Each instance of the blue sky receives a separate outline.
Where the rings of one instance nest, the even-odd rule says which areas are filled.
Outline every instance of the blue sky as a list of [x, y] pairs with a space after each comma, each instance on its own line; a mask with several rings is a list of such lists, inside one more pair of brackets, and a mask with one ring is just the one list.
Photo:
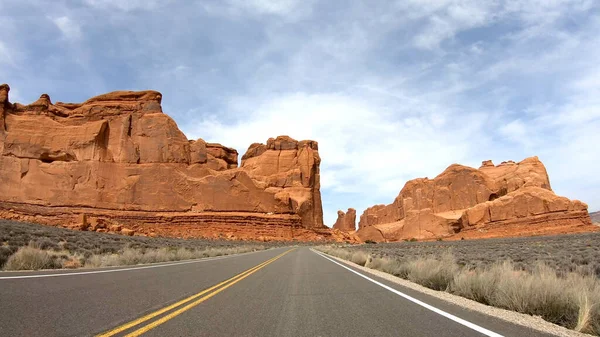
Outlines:
[[163, 93], [163, 110], [174, 118], [189, 139], [201, 138], [236, 148], [242, 155], [249, 144], [285, 133], [297, 139], [314, 139], [320, 143], [322, 186], [326, 224], [334, 223], [337, 209], [356, 208], [359, 214], [370, 205], [392, 202], [406, 181], [418, 177], [433, 177], [453, 162], [478, 167], [482, 160], [519, 160], [536, 154], [546, 164], [555, 193], [587, 202], [592, 210], [600, 209], [600, 47], [600, 2], [593, 0], [432, 0], [372, 1], [255, 0], [195, 1], [121, 0], [45, 1], [0, 0], [0, 82], [11, 84], [11, 101], [30, 103], [46, 92], [54, 101], [77, 102], [108, 91], [154, 89]]

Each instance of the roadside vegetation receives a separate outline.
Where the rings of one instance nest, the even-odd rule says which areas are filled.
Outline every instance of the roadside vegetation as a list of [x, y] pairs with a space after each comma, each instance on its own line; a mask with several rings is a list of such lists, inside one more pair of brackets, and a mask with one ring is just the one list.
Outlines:
[[383, 243], [348, 246], [347, 249], [353, 252], [358, 250], [365, 251], [372, 256], [382, 256], [404, 260], [412, 260], [422, 257], [432, 257], [439, 259], [443, 253], [450, 251], [460, 266], [487, 267], [499, 261], [511, 260], [515, 268], [532, 272], [538, 262], [542, 262], [557, 272], [561, 275], [571, 272], [580, 272], [593, 273], [600, 279], [600, 232], [564, 235], [514, 238], [504, 238], [477, 240], [441, 241], [419, 242], [413, 241], [389, 243]]
[[508, 259], [486, 264], [460, 264], [452, 251], [446, 250], [437, 255], [400, 257], [378, 255], [363, 249], [331, 246], [323, 246], [316, 248], [323, 252], [355, 263], [359, 265], [385, 272], [435, 290], [444, 291], [488, 305], [540, 317], [548, 321], [577, 331], [600, 336], [600, 280], [590, 268], [573, 268], [574, 271], [565, 272], [554, 268], [542, 261], [533, 262], [528, 268], [523, 268]]
[[205, 240], [189, 240], [164, 238], [132, 237], [113, 234], [77, 231], [41, 225], [0, 220], [0, 270], [28, 270], [74, 268], [92, 268], [96, 267], [130, 265], [149, 263], [174, 261], [233, 254], [262, 250], [271, 247], [281, 245], [281, 243], [272, 243], [245, 241]]

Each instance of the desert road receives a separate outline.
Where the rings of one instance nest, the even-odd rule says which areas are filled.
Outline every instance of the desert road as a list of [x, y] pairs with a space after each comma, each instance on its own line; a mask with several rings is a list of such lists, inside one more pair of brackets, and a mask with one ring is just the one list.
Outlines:
[[0, 336], [326, 336], [549, 336], [502, 320], [468, 310], [376, 277], [330, 259], [306, 247], [287, 247], [252, 253], [210, 259], [142, 266], [134, 266], [107, 269], [10, 273], [0, 273]]

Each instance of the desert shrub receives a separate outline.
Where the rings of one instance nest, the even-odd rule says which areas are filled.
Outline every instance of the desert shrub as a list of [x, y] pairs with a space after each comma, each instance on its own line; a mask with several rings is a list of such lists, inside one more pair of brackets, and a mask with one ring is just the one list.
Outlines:
[[72, 257], [62, 261], [61, 266], [61, 268], [69, 269], [73, 269], [80, 268], [82, 265], [81, 259], [80, 259], [76, 257]]
[[175, 259], [173, 260], [187, 260], [191, 259], [195, 257], [193, 252], [183, 247], [178, 249], [175, 252]]
[[548, 321], [581, 332], [600, 335], [600, 281], [589, 268], [580, 268], [575, 272], [565, 273], [557, 271], [540, 260], [527, 270], [509, 260], [481, 266], [459, 266], [452, 253], [446, 252], [440, 256], [412, 257], [403, 260], [393, 257], [384, 257], [368, 255], [365, 251], [326, 247], [318, 247], [322, 251], [354, 262], [353, 257], [360, 253], [362, 257], [367, 256], [364, 266], [379, 270], [401, 277], [435, 290], [443, 290], [486, 304], [530, 315], [539, 316]]
[[10, 256], [4, 265], [3, 270], [28, 270], [51, 269], [61, 267], [55, 263], [55, 259], [49, 252], [30, 246], [25, 246], [18, 249], [15, 253]]
[[117, 264], [115, 265], [135, 265], [141, 263], [142, 258], [143, 254], [142, 252], [136, 249], [132, 248], [127, 248], [117, 255], [118, 257]]
[[[513, 261], [516, 269], [521, 269], [532, 272], [537, 261], [543, 261], [550, 267], [558, 272], [560, 276], [564, 276], [571, 272], [580, 272], [582, 268], [588, 270], [600, 279], [600, 247], [597, 243], [600, 239], [600, 233], [583, 233], [557, 236], [505, 238], [479, 240], [449, 241], [445, 239], [441, 241], [415, 242], [405, 242], [383, 243], [355, 246], [348, 246], [344, 248], [350, 252], [361, 250], [375, 256], [385, 256], [407, 260], [427, 256], [439, 256], [441, 251], [451, 249], [459, 265], [474, 268], [484, 268], [489, 267], [498, 261], [509, 260]], [[528, 247], [524, 251], [523, 247]]]
[[396, 259], [387, 258], [383, 257], [373, 257], [371, 255], [369, 259], [365, 265], [366, 267], [382, 271], [402, 278], [407, 278], [409, 271], [409, 267], [407, 263], [403, 263]]
[[454, 258], [451, 253], [446, 253], [442, 255], [441, 259], [431, 257], [425, 258], [420, 258], [407, 262], [407, 266], [408, 272], [407, 279], [411, 281], [435, 290], [446, 290], [450, 285], [459, 268]]
[[33, 240], [29, 242], [29, 245], [35, 248], [42, 250], [58, 249], [59, 248], [56, 242], [55, 242], [48, 238], [39, 238]]
[[232, 254], [281, 246], [288, 243], [274, 242], [244, 242], [198, 239], [154, 238], [136, 236], [132, 237], [112, 234], [80, 231], [28, 223], [0, 220], [0, 269], [7, 261], [20, 247], [31, 246], [48, 252], [52, 258], [54, 263], [53, 268], [67, 267], [74, 268], [78, 266], [91, 267], [112, 266], [145, 263], [172, 261], [176, 260]]
[[16, 252], [17, 248], [16, 247], [6, 246], [0, 246], [0, 269], [2, 268], [8, 259], [12, 254]]
[[496, 288], [496, 284], [506, 268], [512, 268], [512, 265], [500, 264], [488, 269], [472, 270], [468, 268], [464, 268], [458, 271], [454, 276], [450, 290], [454, 294], [474, 300], [487, 305], [491, 304]]
[[577, 323], [575, 327], [575, 331], [580, 331], [586, 333], [600, 335], [600, 281], [592, 275], [581, 275], [576, 273], [572, 273], [567, 278], [571, 286], [569, 293], [577, 303], [578, 308]]
[[351, 260], [352, 253], [345, 249], [329, 246], [325, 246], [321, 247], [318, 247], [318, 249], [326, 253], [327, 254], [342, 258], [343, 259], [347, 260]]
[[565, 293], [569, 290], [564, 288], [565, 282], [559, 279], [555, 272], [542, 264], [538, 264], [532, 273], [530, 273], [512, 268], [509, 263], [505, 263], [500, 278], [496, 284], [496, 290], [491, 303], [492, 305], [523, 313], [540, 316], [546, 320], [558, 324], [571, 328], [575, 327], [573, 323], [577, 318], [577, 306], [570, 296]]
[[85, 259], [83, 266], [83, 267], [88, 268], [95, 268], [103, 266], [103, 262], [102, 257], [107, 255], [93, 255]]
[[265, 249], [265, 246], [240, 246], [238, 247], [230, 247], [197, 249], [193, 249], [170, 247], [163, 247], [158, 249], [148, 248], [144, 249], [126, 248], [115, 254], [94, 255], [84, 259], [84, 266], [88, 268], [129, 265], [164, 262], [185, 260], [241, 253]]
[[362, 251], [359, 251], [355, 252], [351, 255], [350, 260], [351, 261], [359, 265], [364, 266], [366, 263], [369, 257], [370, 256], [366, 253]]
[[[115, 254], [126, 248], [143, 249], [159, 249], [165, 247], [172, 247], [176, 249], [182, 247], [192, 250], [200, 250], [210, 248], [234, 248], [241, 245], [257, 247], [257, 249], [264, 249], [264, 247], [276, 247], [288, 244], [281, 242], [247, 242], [200, 239], [156, 238], [136, 236], [131, 237], [120, 235], [73, 230], [49, 226], [5, 220], [0, 220], [0, 246], [14, 247], [13, 254], [18, 247], [26, 246], [29, 242], [33, 242], [43, 249], [57, 250], [67, 250], [74, 254]], [[221, 254], [218, 250], [216, 252], [210, 254]]]

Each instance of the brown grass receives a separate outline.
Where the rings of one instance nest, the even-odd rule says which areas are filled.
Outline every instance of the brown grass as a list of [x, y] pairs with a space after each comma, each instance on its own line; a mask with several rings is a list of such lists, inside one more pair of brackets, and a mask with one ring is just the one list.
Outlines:
[[31, 246], [25, 246], [20, 248], [19, 248], [17, 252], [10, 256], [4, 266], [4, 270], [28, 270], [51, 269], [55, 268], [56, 266], [53, 256], [50, 253]]
[[[442, 290], [489, 305], [541, 317], [550, 322], [581, 332], [600, 335], [600, 280], [592, 273], [579, 272], [559, 273], [542, 262], [538, 262], [529, 270], [518, 269], [511, 261], [498, 262], [484, 267], [472, 267], [460, 266], [451, 253], [445, 253], [439, 258], [434, 257], [414, 258], [408, 260], [386, 257], [369, 256], [367, 252], [362, 252], [361, 256], [368, 255], [367, 260], [364, 266], [386, 272], [435, 290]], [[359, 251], [350, 251], [336, 247], [318, 247], [321, 251], [350, 261]]]
[[127, 248], [123, 250], [118, 254], [94, 255], [86, 259], [83, 263], [84, 267], [91, 268], [113, 266], [131, 265], [153, 263], [186, 260], [235, 254], [249, 252], [264, 249], [264, 247], [252, 246], [241, 246], [237, 247], [211, 248], [192, 250], [181, 247], [177, 249], [162, 248], [156, 249], [148, 249], [144, 250]]
[[[290, 243], [278, 242], [226, 241], [222, 240], [190, 239], [158, 238], [118, 235], [114, 234], [79, 231], [35, 224], [10, 221], [0, 219], [0, 268], [1, 270], [8, 258], [22, 247], [32, 244], [37, 248], [49, 252], [59, 263], [53, 268], [60, 268], [64, 259], [74, 255], [82, 266], [86, 260], [95, 255], [121, 255], [125, 249], [136, 249], [143, 253], [147, 253], [153, 250], [167, 249], [169, 252], [169, 258], [153, 257], [151, 252], [145, 259], [153, 261], [171, 260], [171, 251], [184, 248], [190, 251], [207, 251], [205, 255], [212, 256], [240, 246], [261, 248], [288, 245]], [[75, 267], [78, 264], [73, 261], [71, 266]], [[186, 253], [180, 250], [180, 255]], [[186, 257], [179, 256], [178, 260]], [[214, 251], [209, 249], [214, 247]]]
[[254, 245], [250, 246], [224, 247], [216, 248], [212, 247], [201, 249], [189, 249], [182, 247], [177, 248], [167, 247], [152, 249], [141, 249], [125, 248], [117, 253], [107, 254], [94, 254], [87, 257], [84, 255], [67, 251], [57, 251], [40, 249], [36, 244], [32, 242], [27, 246], [21, 247], [13, 254], [8, 259], [4, 266], [3, 270], [35, 270], [46, 269], [77, 268], [84, 267], [89, 268], [130, 265], [186, 260], [209, 257], [242, 253], [266, 249], [263, 247]]

